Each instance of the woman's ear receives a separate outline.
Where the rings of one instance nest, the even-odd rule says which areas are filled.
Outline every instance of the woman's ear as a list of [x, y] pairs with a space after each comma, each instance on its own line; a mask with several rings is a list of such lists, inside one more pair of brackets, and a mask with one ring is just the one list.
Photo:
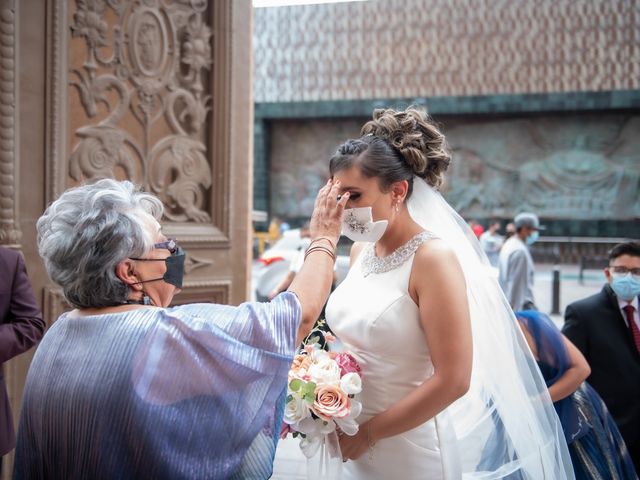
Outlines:
[[131, 288], [135, 290], [142, 290], [142, 285], [139, 281], [134, 269], [134, 263], [130, 260], [123, 260], [117, 264], [115, 271], [116, 276]]
[[394, 182], [391, 186], [391, 191], [394, 202], [400, 203], [404, 202], [407, 195], [409, 186], [407, 180], [401, 180], [403, 181]]

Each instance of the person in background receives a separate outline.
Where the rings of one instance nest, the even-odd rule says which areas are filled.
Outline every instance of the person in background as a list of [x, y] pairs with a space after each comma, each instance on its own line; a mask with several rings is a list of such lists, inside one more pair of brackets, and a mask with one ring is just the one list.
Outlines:
[[307, 220], [300, 228], [300, 237], [301, 241], [297, 251], [291, 260], [288, 272], [287, 273], [273, 290], [269, 293], [268, 297], [269, 301], [280, 293], [287, 290], [287, 289], [291, 284], [296, 274], [302, 267], [306, 250], [309, 246], [310, 240], [310, 231], [309, 227], [310, 225]]
[[498, 265], [499, 253], [505, 239], [498, 233], [500, 228], [500, 220], [491, 220], [489, 224], [489, 228], [479, 237], [480, 243], [492, 266], [497, 267]]
[[560, 419], [569, 448], [575, 474], [577, 480], [638, 480], [637, 475], [628, 451], [617, 427], [604, 402], [592, 387], [585, 381], [591, 372], [589, 365], [582, 354], [558, 329], [549, 317], [537, 311], [516, 311], [516, 317], [547, 384], [552, 401]]
[[568, 305], [565, 311], [565, 323], [562, 331], [582, 353], [591, 367], [591, 374], [587, 380], [603, 399], [616, 422], [629, 450], [637, 471], [640, 471], [640, 320], [638, 315], [640, 288], [640, 241], [631, 241], [618, 244], [609, 251], [609, 265], [604, 271], [607, 281], [600, 292]]
[[2, 457], [11, 451], [15, 446], [15, 434], [10, 404], [3, 376], [2, 364], [14, 357], [27, 351], [39, 341], [43, 336], [45, 325], [26, 271], [25, 264], [21, 253], [4, 247], [0, 247], [0, 270], [2, 274], [0, 278], [0, 472], [2, 468]]
[[505, 235], [504, 239], [505, 241], [515, 234], [516, 232], [515, 224], [513, 222], [509, 222], [505, 227]]
[[477, 238], [479, 239], [484, 232], [484, 228], [480, 223], [475, 220], [470, 220], [469, 222], [469, 226]]
[[268, 227], [269, 241], [273, 243], [282, 236], [281, 221], [279, 217], [275, 216], [271, 220]]
[[16, 450], [14, 479], [186, 479], [269, 478], [282, 419], [288, 372], [297, 346], [310, 331], [328, 295], [346, 198], [337, 202], [339, 183], [328, 182], [318, 193], [310, 227], [311, 243], [304, 264], [287, 291], [268, 303], [249, 302], [236, 306], [207, 303], [169, 306], [182, 287], [185, 254], [178, 244], [164, 235], [159, 223], [164, 207], [157, 197], [140, 191], [130, 182], [107, 179], [67, 190], [49, 206], [37, 223], [39, 251], [51, 280], [58, 284], [74, 310], [61, 314], [44, 337], [30, 366], [24, 392]]
[[540, 225], [538, 217], [533, 213], [524, 212], [517, 215], [514, 219], [516, 233], [505, 242], [499, 254], [498, 266], [499, 270], [499, 282], [511, 307], [515, 310], [523, 310], [536, 309], [533, 289], [535, 266], [528, 247], [537, 240], [539, 230], [546, 228]]

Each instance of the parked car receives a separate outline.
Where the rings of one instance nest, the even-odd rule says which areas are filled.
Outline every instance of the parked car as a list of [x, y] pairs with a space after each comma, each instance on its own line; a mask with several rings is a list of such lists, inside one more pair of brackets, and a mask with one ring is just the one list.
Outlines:
[[[299, 250], [306, 243], [300, 236], [300, 229], [293, 229], [285, 232], [281, 238], [262, 254], [254, 266], [252, 274], [255, 291], [255, 300], [260, 301], [267, 301], [269, 294], [287, 274], [292, 260]], [[353, 242], [346, 237], [340, 237], [337, 248], [336, 269], [336, 285], [340, 283], [346, 276], [349, 266], [349, 252]]]

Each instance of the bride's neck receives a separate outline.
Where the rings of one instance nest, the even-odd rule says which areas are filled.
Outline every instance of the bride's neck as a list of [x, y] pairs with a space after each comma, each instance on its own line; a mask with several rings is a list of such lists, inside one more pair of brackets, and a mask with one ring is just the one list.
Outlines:
[[398, 219], [392, 224], [390, 224], [382, 238], [376, 242], [375, 247], [376, 255], [379, 257], [387, 256], [406, 243], [423, 230], [420, 226], [407, 216], [408, 218]]

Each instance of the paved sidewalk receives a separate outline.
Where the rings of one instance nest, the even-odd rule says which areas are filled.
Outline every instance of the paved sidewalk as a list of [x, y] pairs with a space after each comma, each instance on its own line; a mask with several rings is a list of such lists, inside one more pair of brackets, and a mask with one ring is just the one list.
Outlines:
[[[604, 273], [600, 270], [589, 270], [585, 272], [583, 284], [579, 283], [578, 279], [579, 269], [577, 265], [559, 265], [561, 282], [560, 283], [560, 314], [550, 315], [556, 324], [561, 328], [563, 321], [563, 314], [566, 306], [574, 301], [596, 293], [601, 289], [605, 281]], [[279, 442], [275, 458], [273, 480], [306, 480], [306, 459], [299, 449], [298, 440], [290, 438]], [[549, 314], [552, 308], [552, 282], [554, 266], [548, 264], [536, 265], [535, 290], [536, 302], [540, 310]]]

